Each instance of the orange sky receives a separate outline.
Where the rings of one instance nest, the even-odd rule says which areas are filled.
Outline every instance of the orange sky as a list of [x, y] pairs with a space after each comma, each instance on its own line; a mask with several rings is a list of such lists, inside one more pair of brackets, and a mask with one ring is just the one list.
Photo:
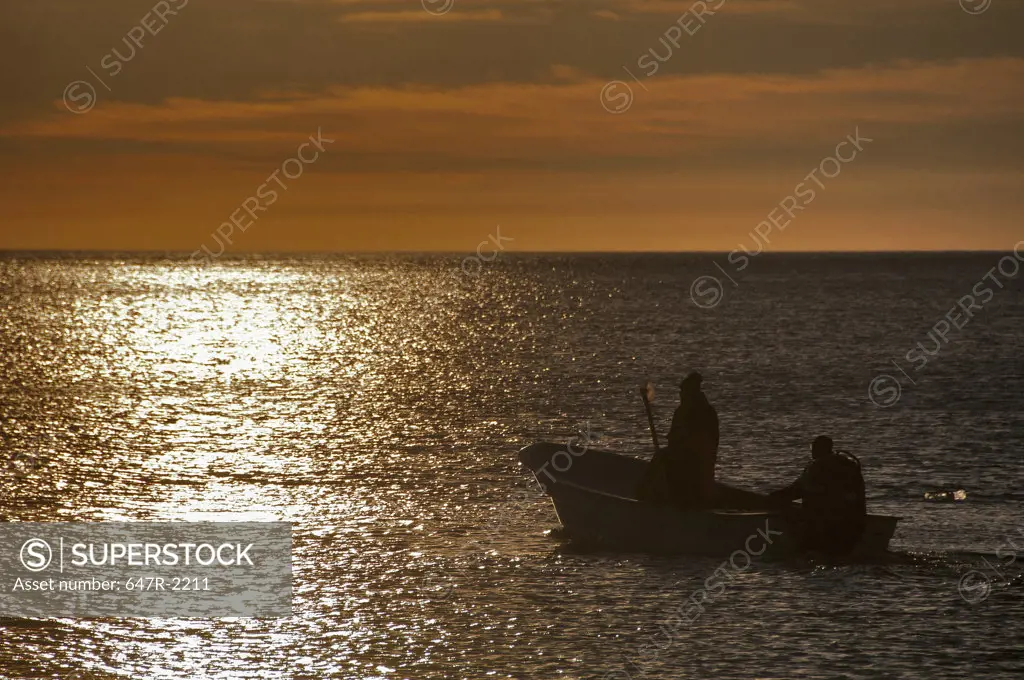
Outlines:
[[[774, 250], [1005, 249], [1024, 237], [1020, 221], [1024, 199], [1024, 46], [1018, 38], [1024, 14], [1022, 0], [862, 0], [560, 0], [145, 0], [21, 0], [0, 6], [0, 50], [6, 51], [0, 107], [0, 249], [195, 250], [227, 239], [229, 251], [471, 250], [500, 224], [515, 250], [728, 250], [753, 242], [752, 231], [803, 183], [817, 190], [784, 229], [769, 233]], [[856, 134], [871, 141], [838, 150], [851, 160], [829, 166], [840, 142]], [[293, 180], [272, 174], [299, 152], [310, 162], [284, 165]]]

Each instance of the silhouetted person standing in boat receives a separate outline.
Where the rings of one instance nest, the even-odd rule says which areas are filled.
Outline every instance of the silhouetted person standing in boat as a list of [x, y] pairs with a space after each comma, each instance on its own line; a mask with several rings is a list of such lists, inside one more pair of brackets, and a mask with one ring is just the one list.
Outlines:
[[865, 487], [859, 460], [851, 454], [834, 450], [832, 438], [819, 435], [812, 444], [812, 461], [794, 483], [769, 495], [772, 501], [785, 502], [802, 499], [802, 514], [804, 531], [803, 542], [805, 548], [836, 555], [845, 555], [854, 549], [863, 534], [866, 518]]
[[719, 440], [719, 423], [717, 413], [701, 390], [702, 376], [696, 372], [691, 372], [682, 381], [680, 387], [680, 406], [675, 410], [668, 438], [668, 449], [670, 457], [671, 482], [678, 504], [685, 507], [709, 506], [713, 503], [715, 470]]
[[713, 503], [714, 491], [714, 476], [719, 438], [719, 426], [717, 414], [701, 390], [702, 375], [692, 371], [680, 384], [680, 406], [676, 409], [668, 437], [668, 446], [658, 451], [651, 463], [638, 491], [638, 499], [662, 505], [671, 505], [682, 508], [710, 507]]

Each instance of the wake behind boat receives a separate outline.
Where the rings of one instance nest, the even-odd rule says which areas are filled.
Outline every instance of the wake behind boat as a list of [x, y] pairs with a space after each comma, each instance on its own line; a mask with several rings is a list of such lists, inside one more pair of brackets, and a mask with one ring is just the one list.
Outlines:
[[[637, 501], [636, 490], [649, 464], [644, 460], [611, 452], [588, 449], [575, 455], [568, 452], [565, 445], [542, 442], [525, 447], [519, 453], [519, 460], [533, 472], [552, 500], [558, 517], [573, 545], [590, 549], [671, 554], [726, 556], [745, 550], [759, 557], [786, 557], [800, 552], [799, 506], [784, 510], [773, 509], [767, 496], [718, 483], [714, 486], [712, 510], [680, 510]], [[863, 535], [851, 556], [875, 556], [886, 552], [900, 518], [868, 514]]]

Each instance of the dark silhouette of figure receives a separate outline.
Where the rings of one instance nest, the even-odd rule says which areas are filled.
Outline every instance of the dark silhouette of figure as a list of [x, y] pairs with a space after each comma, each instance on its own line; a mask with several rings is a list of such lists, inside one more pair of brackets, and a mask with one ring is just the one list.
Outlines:
[[714, 492], [714, 479], [719, 441], [719, 424], [717, 413], [701, 390], [702, 376], [696, 372], [691, 372], [680, 384], [680, 406], [676, 409], [668, 437], [668, 448], [674, 470], [673, 486], [679, 495], [680, 505], [706, 506], [711, 504]]
[[680, 404], [673, 417], [667, 446], [657, 452], [641, 484], [638, 496], [641, 500], [684, 508], [710, 507], [714, 501], [714, 476], [719, 440], [719, 424], [717, 414], [701, 390], [702, 375], [692, 371], [680, 384]]
[[865, 488], [859, 460], [849, 452], [834, 451], [832, 438], [820, 435], [812, 443], [812, 461], [793, 484], [769, 494], [770, 501], [782, 503], [802, 499], [803, 548], [838, 556], [847, 554], [855, 548], [863, 533], [866, 519]]

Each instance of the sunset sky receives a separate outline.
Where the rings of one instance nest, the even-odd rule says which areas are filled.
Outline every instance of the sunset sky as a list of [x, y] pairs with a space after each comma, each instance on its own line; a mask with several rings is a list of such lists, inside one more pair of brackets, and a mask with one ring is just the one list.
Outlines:
[[[3, 0], [0, 4], [0, 249], [197, 250], [222, 226], [232, 251], [471, 250], [499, 226], [514, 250], [729, 250], [753, 242], [751, 232], [850, 134], [870, 139], [783, 229], [770, 232], [770, 250], [1009, 249], [1024, 237], [1024, 0], [706, 0], [557, 0]], [[334, 142], [301, 151], [312, 160], [284, 189], [267, 179], [318, 132]], [[249, 198], [258, 220], [246, 218], [242, 204]]]

